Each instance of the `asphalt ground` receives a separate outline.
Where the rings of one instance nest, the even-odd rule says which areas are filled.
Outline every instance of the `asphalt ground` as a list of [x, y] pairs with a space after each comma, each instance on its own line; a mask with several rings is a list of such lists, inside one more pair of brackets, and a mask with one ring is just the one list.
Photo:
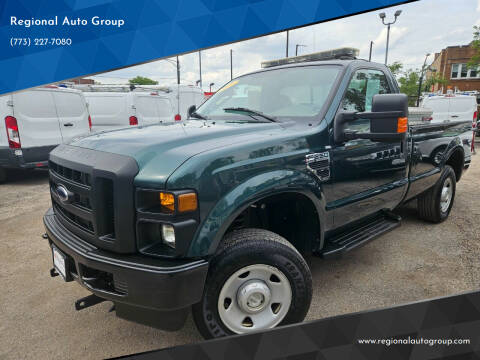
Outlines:
[[[103, 358], [202, 341], [190, 316], [182, 331], [167, 332], [136, 324], [117, 318], [114, 313], [108, 313], [112, 303], [106, 302], [81, 311], [74, 311], [74, 301], [90, 293], [75, 282], [65, 283], [59, 277], [51, 278], [48, 271], [52, 267], [50, 248], [41, 236], [44, 232], [42, 216], [50, 205], [47, 171], [14, 172], [8, 183], [0, 185], [0, 286], [0, 359], [36, 358], [71, 359], [90, 359]], [[417, 219], [416, 203], [412, 202], [398, 211], [403, 218], [402, 226], [338, 260], [325, 260], [314, 257], [307, 259], [312, 270], [314, 290], [312, 304], [306, 321], [330, 316], [390, 306], [440, 296], [449, 295], [480, 288], [480, 155], [475, 155], [470, 168], [458, 184], [455, 202], [449, 219], [442, 224], [432, 225]]]

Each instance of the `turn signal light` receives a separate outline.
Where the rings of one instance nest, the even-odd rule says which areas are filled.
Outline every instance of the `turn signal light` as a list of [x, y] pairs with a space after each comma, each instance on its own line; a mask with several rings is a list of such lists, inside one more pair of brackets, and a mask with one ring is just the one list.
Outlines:
[[407, 132], [408, 126], [408, 118], [406, 117], [399, 117], [397, 123], [397, 133], [403, 133]]
[[178, 211], [181, 212], [195, 211], [196, 210], [198, 205], [196, 193], [187, 193], [185, 194], [180, 194], [178, 197]]
[[173, 194], [169, 193], [160, 192], [159, 195], [161, 205], [169, 210], [173, 212], [175, 209], [175, 199]]

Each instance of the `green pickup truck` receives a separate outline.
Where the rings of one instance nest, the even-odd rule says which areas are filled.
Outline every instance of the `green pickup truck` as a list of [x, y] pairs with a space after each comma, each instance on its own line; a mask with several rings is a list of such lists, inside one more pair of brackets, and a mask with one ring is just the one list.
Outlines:
[[344, 48], [335, 50], [262, 63], [261, 70], [233, 79], [197, 109], [190, 108], [190, 119], [175, 124], [146, 126], [95, 134], [58, 147], [51, 152], [49, 161], [52, 207], [44, 216], [47, 240], [52, 249], [53, 265], [50, 274], [82, 285], [93, 294], [74, 302], [78, 311], [108, 299], [119, 317], [168, 330], [181, 329], [190, 310], [201, 334], [207, 338], [243, 333], [302, 321], [308, 312], [312, 296], [312, 278], [305, 256], [337, 257], [398, 226], [401, 219], [392, 210], [412, 199], [417, 199], [419, 217], [433, 224], [446, 220], [452, 207], [457, 183], [470, 162], [470, 150], [465, 139], [471, 136], [471, 123], [408, 124], [407, 96], [399, 93], [397, 82], [386, 66], [356, 58], [356, 49]]

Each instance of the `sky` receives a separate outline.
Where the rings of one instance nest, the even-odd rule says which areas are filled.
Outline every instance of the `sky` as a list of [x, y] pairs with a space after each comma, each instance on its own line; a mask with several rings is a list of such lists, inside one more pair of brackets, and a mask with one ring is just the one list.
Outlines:
[[[421, 0], [416, 2], [297, 29], [289, 31], [289, 56], [295, 55], [295, 44], [307, 45], [299, 48], [299, 55], [346, 46], [360, 48], [360, 58], [368, 58], [369, 54], [370, 41], [374, 42], [372, 56], [372, 61], [384, 63], [387, 32], [387, 27], [383, 25], [377, 14], [385, 11], [388, 21], [393, 20], [395, 11], [399, 9], [403, 12], [391, 28], [388, 64], [398, 61], [404, 64], [404, 68], [420, 68], [427, 53], [431, 53], [427, 63], [433, 62], [433, 54], [448, 46], [468, 44], [472, 39], [473, 25], [480, 25], [480, 0]], [[262, 61], [283, 58], [286, 52], [286, 33], [282, 32], [232, 44], [222, 46], [202, 51], [202, 81], [204, 90], [208, 92], [210, 83], [214, 83], [212, 91], [216, 90], [230, 80], [230, 49], [233, 49], [233, 77], [260, 69]], [[101, 83], [106, 84], [128, 83], [128, 79], [138, 76], [144, 76], [156, 80], [162, 85], [176, 84], [176, 67], [173, 61], [160, 60], [90, 77]], [[199, 78], [199, 56], [197, 52], [180, 56], [181, 84], [194, 84]]]

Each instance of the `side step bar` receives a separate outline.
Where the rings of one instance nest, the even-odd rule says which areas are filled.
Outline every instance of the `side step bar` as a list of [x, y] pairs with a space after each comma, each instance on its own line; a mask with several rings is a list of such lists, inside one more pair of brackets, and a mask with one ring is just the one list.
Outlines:
[[370, 222], [360, 226], [349, 232], [342, 233], [328, 240], [326, 245], [319, 255], [324, 258], [330, 258], [341, 257], [344, 253], [364, 245], [374, 239], [383, 234], [392, 230], [400, 225], [401, 217], [395, 214], [389, 212], [385, 212], [380, 216], [375, 218]]

